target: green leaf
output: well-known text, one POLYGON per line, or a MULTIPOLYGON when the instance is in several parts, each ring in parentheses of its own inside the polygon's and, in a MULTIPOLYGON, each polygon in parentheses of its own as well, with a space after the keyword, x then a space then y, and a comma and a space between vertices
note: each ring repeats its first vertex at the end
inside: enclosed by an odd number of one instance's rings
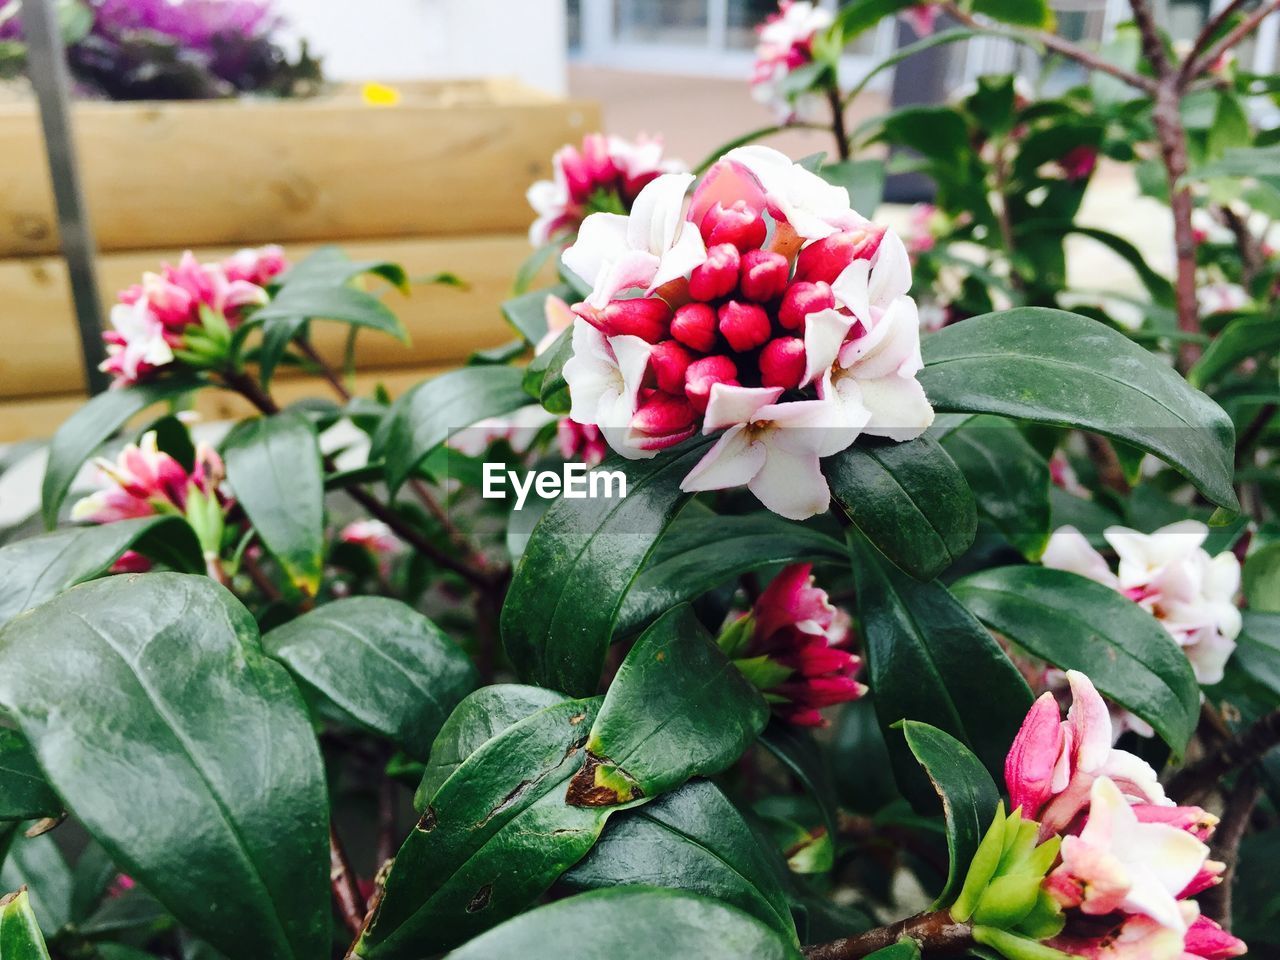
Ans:
MULTIPOLYGON (((573 302, 576 298, 572 290, 568 285, 561 283, 549 288, 523 293, 504 302, 501 307, 504 318, 522 337, 528 344, 536 345, 546 336, 548 329, 546 314, 546 302, 549 296, 555 296, 567 302, 573 302)), ((541 249, 554 251, 560 249, 561 243, 557 241, 541 249)))
POLYGON ((929 724, 908 720, 901 725, 907 744, 928 775, 943 804, 949 859, 947 880, 932 909, 944 907, 955 899, 979 844, 996 811, 1000 793, 991 777, 976 756, 954 738, 929 724))
POLYGON ((748 572, 775 565, 807 561, 845 562, 848 553, 840 542, 820 532, 766 512, 730 516, 693 514, 687 510, 670 526, 627 593, 618 620, 618 633, 630 634, 681 602, 688 602, 748 572))
POLYGON ((448 439, 451 431, 471 426, 481 420, 510 413, 530 402, 521 385, 522 372, 515 367, 486 366, 464 368, 443 374, 417 386, 399 398, 393 405, 374 439, 372 458, 385 457, 387 483, 393 494, 411 477, 425 458, 448 439))
POLYGON ((1118 332, 1083 316, 1044 308, 1026 307, 977 317, 949 326, 926 338, 923 347, 925 366, 919 377, 934 407, 941 411, 987 413, 1090 430, 1150 452, 1180 471, 1213 502, 1231 509, 1239 509, 1233 487, 1234 429, 1229 417, 1210 399, 1189 386, 1164 362, 1118 332))
POLYGON ((45 780, 29 747, 17 732, 6 728, 0 728, 0 821, 26 820, 60 816, 63 810, 61 802, 45 780))
POLYGON ((834 30, 838 32, 843 44, 848 44, 865 31, 879 24, 881 20, 911 6, 911 0, 852 0, 842 6, 835 20, 834 30))
POLYGON ((764 852, 759 841, 735 806, 708 780, 693 781, 647 805, 614 819, 586 858, 562 877, 561 882, 575 891, 636 885, 647 885, 685 890, 729 904, 759 919, 792 942, 796 942, 796 928, 774 862, 764 852))
POLYGON ((1242 589, 1251 610, 1261 613, 1280 613, 1280 542, 1274 542, 1254 551, 1247 557, 1242 571, 1243 579, 1242 589))
POLYGON ((886 171, 884 161, 879 159, 863 159, 830 163, 819 168, 819 174, 830 183, 847 188, 852 208, 870 216, 875 212, 882 202, 886 171))
POLYGON ((1231 659, 1232 666, 1238 668, 1252 682, 1265 688, 1272 704, 1280 703, 1280 614, 1245 611, 1243 629, 1231 659))
POLYGON ((52 836, 46 834, 28 838, 19 833, 12 845, 7 859, 0 870, 0 886, 10 890, 28 888, 34 914, 43 931, 51 937, 56 936, 72 921, 73 875, 52 836))
POLYGON ((921 580, 932 579, 953 563, 974 541, 977 523, 974 496, 958 467, 934 439, 924 436, 906 443, 860 443, 822 461, 834 497, 854 524, 897 566, 921 580))
POLYGON ((611 685, 587 741, 588 761, 570 783, 566 802, 592 806, 608 806, 657 795, 695 776, 716 774, 738 759, 764 727, 770 713, 764 699, 719 649, 687 605, 680 605, 663 616, 644 632, 625 659, 611 685))
POLYGON ((317 434, 312 421, 297 410, 244 421, 233 429, 222 447, 228 482, 266 549, 272 554, 295 587, 312 597, 318 593, 324 565, 324 478, 317 434))
POLYGON ((446 950, 524 909, 594 844, 611 810, 566 805, 565 782, 584 764, 584 742, 600 700, 556 703, 518 722, 471 754, 436 791, 427 810, 400 849, 387 879, 380 906, 356 944, 355 955, 370 958, 417 958, 446 950))
POLYGON ((522 678, 571 694, 595 693, 619 610, 635 576, 671 520, 688 499, 679 484, 703 453, 702 443, 645 461, 625 461, 615 455, 596 470, 626 476, 626 496, 576 500, 561 498, 552 503, 534 529, 514 576, 501 613, 501 631, 506 651, 522 678))
POLYGON ((0 898, 0 957, 4 960, 49 960, 49 954, 32 910, 27 892, 23 890, 0 898))
POLYGON ((81 584, 0 630, 0 704, 19 724, 50 784, 121 868, 152 890, 182 923, 232 957, 311 960, 328 950, 329 916, 325 781, 320 755, 302 700, 284 669, 261 654, 254 618, 224 589, 204 577, 159 573, 81 584))
POLYGON ((430 749, 429 760, 414 799, 415 807, 420 813, 425 811, 439 788, 465 760, 487 743, 518 722, 547 707, 563 702, 568 698, 544 688, 513 684, 494 684, 477 689, 462 700, 441 727, 430 749))
POLYGON ((921 952, 918 942, 905 935, 894 944, 880 949, 868 955, 866 960, 920 960, 921 952))
POLYGON ((587 893, 542 907, 508 922, 450 954, 447 960, 490 960, 501 957, 519 957, 523 960, 564 960, 569 957, 585 960, 671 960, 675 958, 739 957, 754 960, 800 960, 800 953, 793 945, 764 923, 733 907, 687 892, 627 886, 587 893))
POLYGON ((1010 543, 1031 559, 1038 558, 1046 546, 1051 529, 1050 478, 1048 463, 1028 442, 1016 425, 1002 418, 991 416, 968 417, 943 414, 935 424, 936 437, 966 477, 980 514, 992 522, 1010 543))
MULTIPOLYGON (((862 76, 855 85, 843 94, 845 103, 851 103, 862 93, 873 78, 888 68, 892 67, 916 54, 932 48, 972 38, 980 35, 981 31, 967 28, 955 28, 935 33, 900 48, 892 55, 877 62, 875 66, 862 76)), ((862 207, 854 203, 854 208, 869 214, 874 210, 862 207)))
POLYGON ((822 816, 828 835, 835 837, 838 830, 837 815, 839 806, 827 754, 810 733, 784 721, 774 719, 760 736, 760 742, 788 771, 804 788, 817 806, 822 816))
POLYGON ((195 573, 204 571, 202 551, 191 528, 184 519, 171 515, 129 519, 97 526, 71 527, 12 543, 0 548, 0 625, 77 584, 106 575, 117 559, 128 550, 136 550, 181 571, 195 573))
MULTIPOLYGON (((868 666, 868 679, 882 728, 887 731, 901 719, 922 720, 950 734, 975 753, 989 772, 1001 772, 1005 755, 1031 704, 1031 692, 1021 675, 989 632, 938 582, 920 583, 896 570, 863 541, 853 543, 859 611, 868 666)), ((911 756, 898 737, 885 733, 896 775, 905 792, 919 803, 930 795, 911 756)))
POLYGON ((1055 18, 1051 8, 1044 0, 973 0, 971 7, 973 13, 982 14, 1002 22, 1016 25, 1053 30, 1055 18))
POLYGON ((267 633, 261 641, 266 654, 282 662, 298 680, 361 725, 389 739, 411 756, 425 761, 432 741, 451 712, 476 683, 478 677, 469 657, 430 620, 399 600, 373 596, 342 599, 325 605, 267 633))
POLYGON ((1199 716, 1200 694, 1189 661, 1161 624, 1139 606, 1106 586, 1069 572, 1034 566, 988 569, 960 580, 953 588, 956 597, 982 621, 1035 656, 1063 669, 1076 669, 1089 675, 1102 694, 1146 720, 1179 755, 1194 731, 1199 716))
POLYGON ((263 338, 258 357, 261 382, 266 387, 292 339, 305 333, 306 324, 313 319, 328 319, 383 332, 407 342, 407 334, 399 319, 379 298, 351 285, 352 281, 363 274, 375 274, 407 294, 410 287, 403 268, 385 261, 353 262, 337 247, 323 247, 288 271, 270 302, 252 314, 251 321, 263 324, 263 338))
POLYGON ((48 462, 42 484, 42 515, 46 528, 53 529, 57 523, 59 510, 75 477, 85 462, 94 454, 98 447, 137 413, 159 402, 174 399, 199 387, 200 383, 194 379, 174 378, 105 391, 93 397, 77 410, 58 430, 50 444, 48 462))
POLYGON ((1214 338, 1188 373, 1188 381, 1197 388, 1211 384, 1249 358, 1263 359, 1280 349, 1280 319, 1271 313, 1236 317, 1214 338))

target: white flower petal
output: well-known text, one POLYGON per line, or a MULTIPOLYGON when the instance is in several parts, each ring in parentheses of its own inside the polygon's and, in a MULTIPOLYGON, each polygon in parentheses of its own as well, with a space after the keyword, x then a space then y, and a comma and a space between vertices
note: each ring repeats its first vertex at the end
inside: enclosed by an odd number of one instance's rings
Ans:
POLYGON ((794 454, 774 444, 769 444, 767 458, 748 487, 764 506, 783 517, 794 520, 804 520, 826 511, 830 503, 830 491, 822 472, 817 454, 794 454))
POLYGON ((739 425, 730 428, 723 434, 694 467, 681 483, 681 491, 692 492, 733 488, 749 483, 761 469, 766 460, 767 452, 763 444, 752 440, 743 426, 739 425))
POLYGON ((703 433, 708 434, 726 427, 750 422, 760 410, 774 403, 783 392, 782 388, 756 388, 720 383, 715 383, 711 388, 703 426, 703 433))

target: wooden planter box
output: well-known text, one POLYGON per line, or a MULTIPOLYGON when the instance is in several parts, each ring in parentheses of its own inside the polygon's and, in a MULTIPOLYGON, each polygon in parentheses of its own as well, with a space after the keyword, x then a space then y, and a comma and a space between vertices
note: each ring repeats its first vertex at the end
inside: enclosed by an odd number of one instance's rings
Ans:
MULTIPOLYGON (((451 271, 468 283, 468 290, 419 286, 407 300, 394 293, 387 300, 412 333, 411 348, 375 334, 361 334, 358 364, 371 377, 396 370, 395 382, 407 382, 511 338, 497 310, 529 249, 525 235, 533 216, 523 196, 530 182, 549 175, 552 152, 600 125, 596 105, 555 99, 507 80, 406 84, 396 106, 370 107, 353 88, 311 100, 75 105, 73 122, 91 220, 100 250, 99 277, 104 306, 145 271, 192 248, 199 257, 219 257, 238 247, 280 242, 296 260, 321 243, 339 243, 354 257, 400 260, 412 276, 451 271)), ((37 115, 32 105, 0 106, 0 142, 6 146, 0 180, 0 325, 11 348, 0 355, 0 441, 47 434, 84 393, 67 273, 58 254, 56 220, 37 115)), ((344 331, 320 322, 314 332, 320 349, 336 349, 344 331)))

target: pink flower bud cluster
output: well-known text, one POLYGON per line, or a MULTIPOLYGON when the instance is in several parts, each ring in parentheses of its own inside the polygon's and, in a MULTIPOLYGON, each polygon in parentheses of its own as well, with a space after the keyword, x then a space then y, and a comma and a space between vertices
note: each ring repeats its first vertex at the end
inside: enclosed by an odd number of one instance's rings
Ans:
POLYGON ((721 437, 685 480, 689 491, 747 485, 770 510, 797 520, 826 511, 830 494, 818 460, 847 448, 861 432, 905 441, 921 434, 934 414, 915 376, 921 367, 917 310, 909 295, 910 265, 901 240, 851 210, 847 192, 766 147, 735 149, 710 169, 689 199, 692 175, 664 175, 645 187, 629 217, 597 213, 584 222, 576 243, 564 253, 564 264, 594 287, 587 300, 574 306, 573 355, 563 368, 572 398, 571 418, 580 424, 598 425, 611 448, 629 458, 647 458, 700 432, 721 437))
POLYGON ((540 247, 555 238, 570 238, 587 215, 597 211, 628 212, 642 188, 662 173, 684 171, 687 167, 680 161, 664 157, 662 140, 641 135, 634 142, 612 135, 593 133, 585 137, 581 146, 565 145, 553 155, 553 179, 538 181, 529 188, 526 198, 539 217, 530 228, 530 243, 540 247))
POLYGON ((267 303, 268 295, 265 286, 288 267, 281 247, 268 246, 257 249, 243 249, 220 263, 200 263, 190 251, 185 252, 176 267, 164 263, 160 273, 145 273, 142 282, 123 290, 110 315, 112 329, 103 333, 109 355, 100 368, 116 377, 116 383, 122 385, 143 381, 175 359, 174 349, 180 349, 190 328, 204 324, 203 310, 221 317, 229 328, 239 323, 247 309, 267 303))
POLYGON ((1210 860, 1207 844, 1218 819, 1197 806, 1176 806, 1166 796, 1154 769, 1137 756, 1113 747, 1113 728, 1108 706, 1085 674, 1067 671, 1073 701, 1064 722, 1055 695, 1046 692, 1033 705, 1006 758, 1005 775, 1011 803, 1027 819, 1040 821, 1040 840, 1061 836, 1060 854, 1042 888, 1064 913, 1065 927, 1047 944, 1070 954, 1101 960, 1225 960, 1245 953, 1246 945, 1200 914, 1193 897, 1220 882, 1223 864, 1210 860))
POLYGON ((855 700, 867 691, 855 678, 861 666, 861 659, 847 649, 852 638, 850 614, 832 604, 825 590, 815 586, 811 564, 792 564, 779 573, 753 604, 752 610, 727 628, 719 642, 747 677, 761 689, 779 717, 795 725, 816 727, 827 724, 819 710, 840 703, 855 700))
POLYGON ((811 94, 790 95, 786 88, 786 79, 792 72, 814 61, 814 41, 818 34, 831 26, 834 19, 830 11, 808 0, 779 0, 779 9, 757 27, 758 38, 751 84, 754 99, 771 107, 780 122, 815 119, 822 108, 821 98, 811 94))

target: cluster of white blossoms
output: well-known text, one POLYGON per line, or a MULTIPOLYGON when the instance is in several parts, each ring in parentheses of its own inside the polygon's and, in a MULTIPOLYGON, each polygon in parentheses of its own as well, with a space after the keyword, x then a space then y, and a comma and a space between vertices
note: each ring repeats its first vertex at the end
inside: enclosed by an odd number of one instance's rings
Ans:
POLYGON ((933 411, 916 376, 922 366, 917 306, 908 294, 912 280, 909 257, 899 237, 853 211, 847 192, 769 147, 749 146, 728 152, 696 185, 693 174, 662 174, 642 189, 629 216, 597 212, 586 219, 562 263, 592 287, 585 301, 574 306, 573 353, 563 369, 572 397, 571 420, 600 428, 611 448, 628 459, 651 457, 699 432, 719 438, 683 481, 686 492, 747 486, 766 507, 788 518, 803 519, 827 510, 830 494, 819 460, 847 449, 861 433, 903 441, 918 437, 933 421, 933 411))

